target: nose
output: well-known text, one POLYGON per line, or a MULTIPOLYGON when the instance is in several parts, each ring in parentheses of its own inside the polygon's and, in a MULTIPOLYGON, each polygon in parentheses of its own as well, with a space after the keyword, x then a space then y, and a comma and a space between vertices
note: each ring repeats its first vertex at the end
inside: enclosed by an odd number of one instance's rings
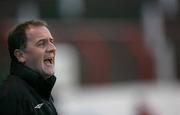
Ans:
POLYGON ((56 50, 56 48, 54 44, 53 43, 49 43, 47 50, 47 52, 55 52, 56 50))

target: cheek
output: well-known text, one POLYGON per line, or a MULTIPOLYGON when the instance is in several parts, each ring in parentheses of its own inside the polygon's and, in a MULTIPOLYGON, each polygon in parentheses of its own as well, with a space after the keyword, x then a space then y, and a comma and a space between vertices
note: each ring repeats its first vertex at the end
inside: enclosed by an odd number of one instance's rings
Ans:
POLYGON ((35 66, 33 67, 37 66, 35 67, 40 66, 41 66, 43 61, 44 57, 45 50, 41 48, 36 47, 31 44, 27 46, 30 46, 28 47, 27 48, 26 57, 27 61, 25 61, 29 64, 27 65, 35 66))
POLYGON ((39 65, 40 66, 43 62, 43 54, 39 53, 29 53, 31 54, 27 55, 27 61, 28 65, 35 66, 35 65, 38 66, 39 65))

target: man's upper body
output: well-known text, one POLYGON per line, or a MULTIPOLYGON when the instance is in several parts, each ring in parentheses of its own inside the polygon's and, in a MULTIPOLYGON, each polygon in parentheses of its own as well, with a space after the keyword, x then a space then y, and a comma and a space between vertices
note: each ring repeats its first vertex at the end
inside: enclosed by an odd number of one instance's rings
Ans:
POLYGON ((4 83, 3 87, 1 87, 0 94, 0 115, 57 115, 56 110, 53 105, 53 101, 51 95, 51 91, 53 87, 56 80, 55 76, 53 76, 45 80, 44 80, 42 76, 36 72, 35 72, 22 64, 17 62, 13 62, 11 66, 11 75, 9 75, 7 80, 4 83))
POLYGON ((54 44, 54 40, 50 32, 46 23, 42 21, 36 20, 31 20, 18 25, 9 33, 8 40, 8 44, 9 52, 11 57, 11 61, 10 74, 0 88, 0 115, 57 115, 56 109, 53 104, 53 100, 51 95, 51 91, 53 87, 56 80, 54 73, 54 64, 56 48, 54 44))

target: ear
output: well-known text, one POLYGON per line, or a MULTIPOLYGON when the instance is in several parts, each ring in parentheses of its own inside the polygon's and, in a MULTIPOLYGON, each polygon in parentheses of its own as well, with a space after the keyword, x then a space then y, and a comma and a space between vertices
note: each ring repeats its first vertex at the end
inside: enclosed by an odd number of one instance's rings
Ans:
POLYGON ((23 51, 18 49, 15 49, 14 54, 18 61, 22 63, 24 63, 26 60, 25 55, 23 51))

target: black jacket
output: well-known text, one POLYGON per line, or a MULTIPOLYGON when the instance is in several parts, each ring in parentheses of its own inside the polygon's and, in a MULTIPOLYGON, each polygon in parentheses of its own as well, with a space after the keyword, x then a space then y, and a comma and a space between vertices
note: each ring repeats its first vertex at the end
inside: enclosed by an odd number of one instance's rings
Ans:
POLYGON ((0 90, 0 115, 57 115, 57 113, 55 108, 53 104, 53 100, 51 95, 51 91, 53 87, 56 80, 55 76, 51 76, 49 79, 45 80, 44 79, 41 75, 36 72, 35 72, 22 64, 17 62, 12 62, 11 65, 10 74, 5 82, 1 85, 0 90))

